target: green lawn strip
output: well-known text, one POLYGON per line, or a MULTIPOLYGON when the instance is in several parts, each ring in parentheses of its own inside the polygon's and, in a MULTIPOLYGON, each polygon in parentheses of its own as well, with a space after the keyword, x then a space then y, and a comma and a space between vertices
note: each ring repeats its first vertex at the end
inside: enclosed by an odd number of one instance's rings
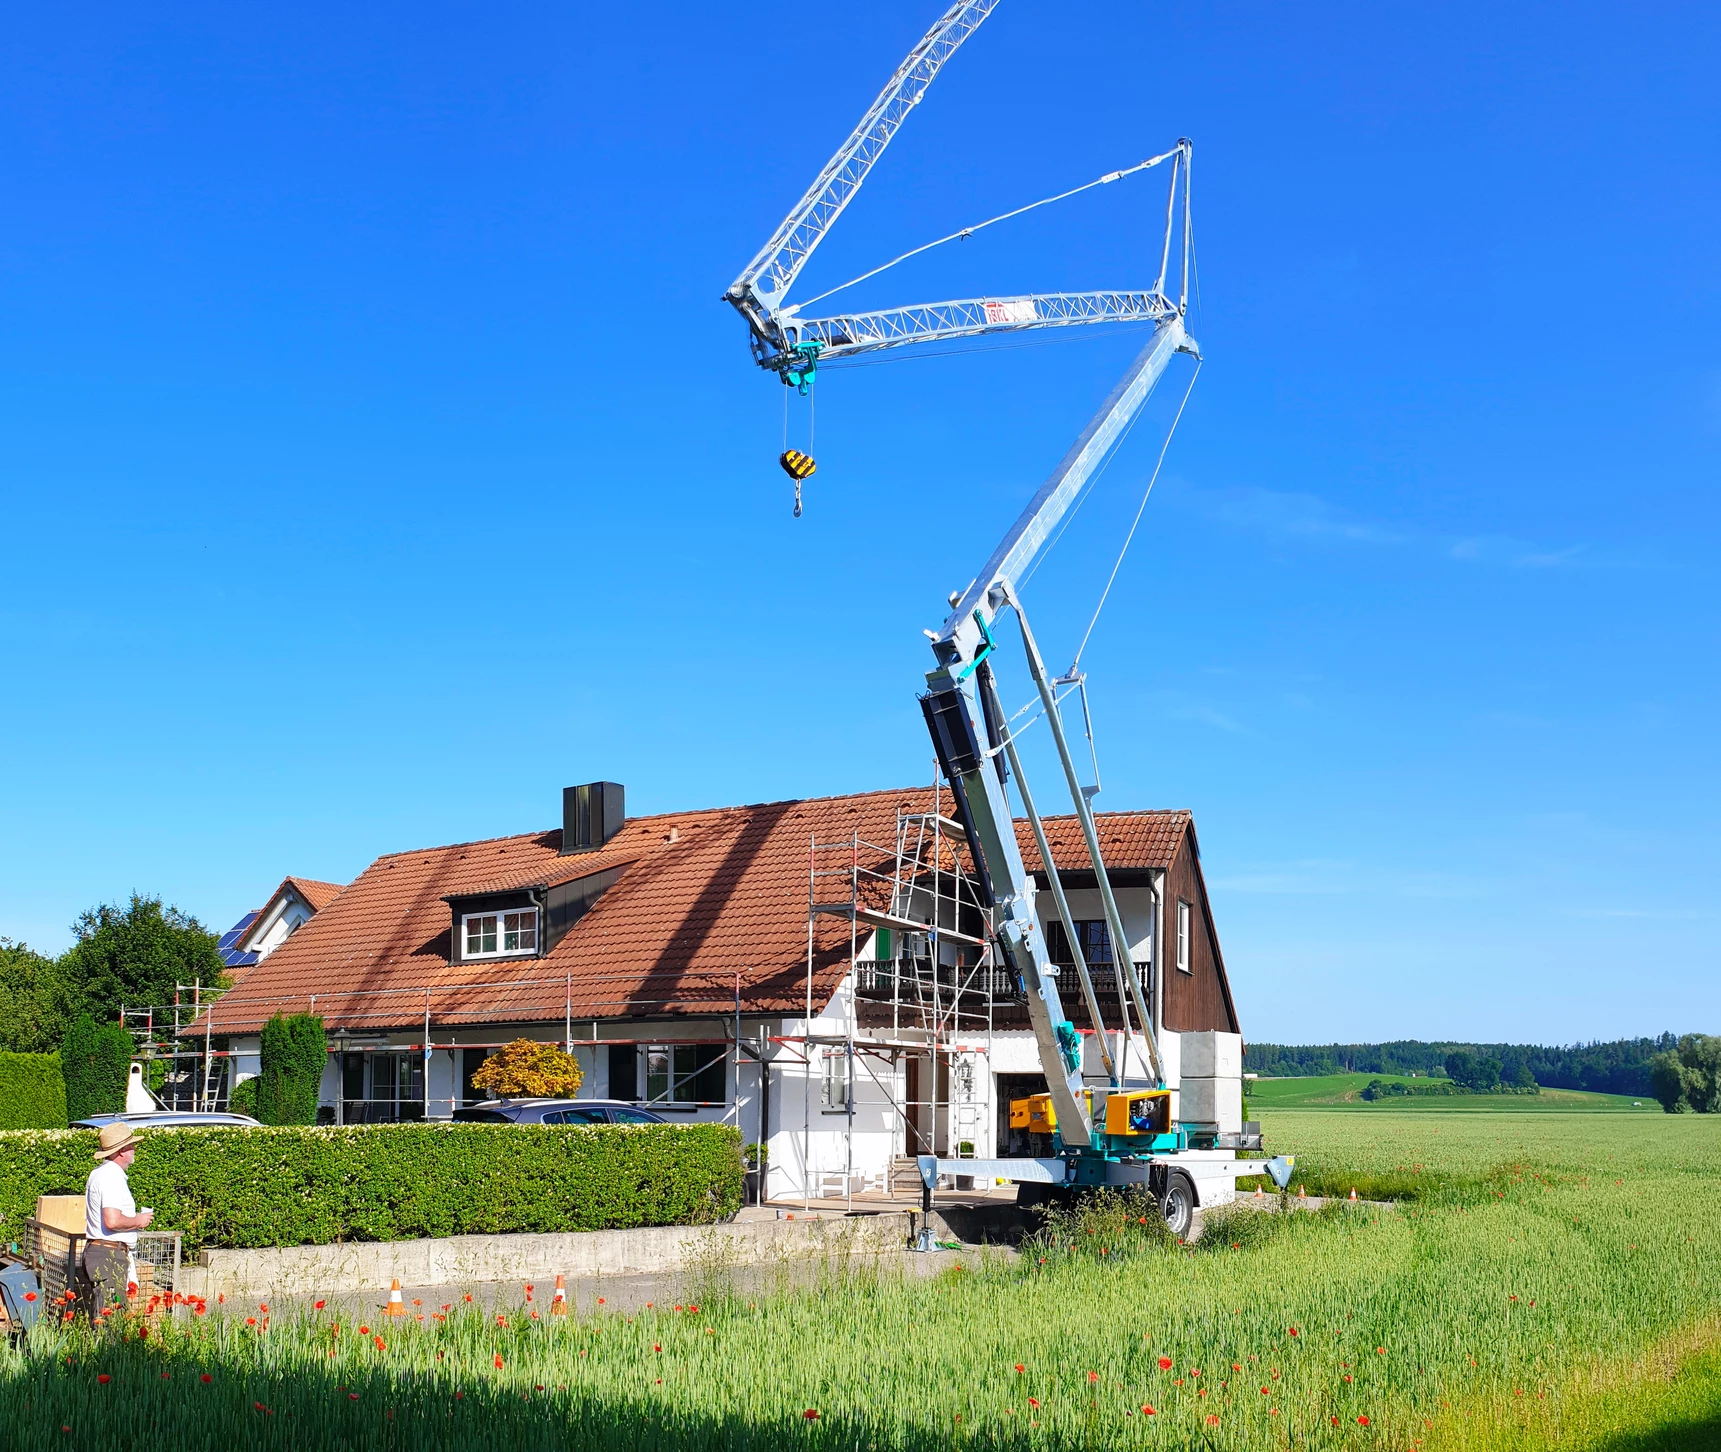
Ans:
POLYGON ((1661 1114, 1660 1106, 1651 1098, 1546 1088, 1535 1094, 1455 1094, 1413 1098, 1388 1097, 1371 1102, 1363 1100, 1362 1093, 1372 1081, 1415 1088, 1429 1086, 1430 1079, 1386 1074, 1350 1073, 1307 1077, 1260 1079, 1249 1083, 1248 1095, 1252 1111, 1329 1108, 1385 1113, 1406 1109, 1429 1110, 1446 1113, 1529 1113, 1616 1112, 1661 1114))

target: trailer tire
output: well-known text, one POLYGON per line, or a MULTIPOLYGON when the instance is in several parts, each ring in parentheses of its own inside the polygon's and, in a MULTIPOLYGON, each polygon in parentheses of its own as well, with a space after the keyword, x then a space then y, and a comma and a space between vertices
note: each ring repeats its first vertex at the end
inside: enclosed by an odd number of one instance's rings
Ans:
POLYGON ((1192 1231, 1197 1200, 1193 1181, 1185 1171, 1174 1169, 1168 1174, 1161 1204, 1167 1227, 1180 1240, 1186 1240, 1192 1231))

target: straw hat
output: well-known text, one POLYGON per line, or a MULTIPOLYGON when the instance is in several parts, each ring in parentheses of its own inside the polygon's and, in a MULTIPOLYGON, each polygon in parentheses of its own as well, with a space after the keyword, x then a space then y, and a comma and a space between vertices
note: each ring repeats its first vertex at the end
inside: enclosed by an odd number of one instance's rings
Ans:
POLYGON ((95 1158, 102 1160, 110 1159, 126 1149, 134 1146, 137 1142, 135 1131, 129 1123, 121 1122, 112 1122, 99 1129, 99 1146, 95 1153, 95 1158))

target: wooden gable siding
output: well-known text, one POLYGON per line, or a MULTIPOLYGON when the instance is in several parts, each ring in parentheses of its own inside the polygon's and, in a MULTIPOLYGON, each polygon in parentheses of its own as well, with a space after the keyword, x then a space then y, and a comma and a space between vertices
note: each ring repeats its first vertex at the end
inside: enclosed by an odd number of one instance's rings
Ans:
POLYGON ((1217 1030, 1236 1033, 1241 1032, 1228 984, 1200 864, 1193 823, 1188 828, 1167 873, 1161 928, 1160 963, 1164 965, 1163 1023, 1167 1029, 1180 1032, 1217 1030), (1177 933, 1177 904, 1180 899, 1192 905, 1190 973, 1184 973, 1176 967, 1177 933))

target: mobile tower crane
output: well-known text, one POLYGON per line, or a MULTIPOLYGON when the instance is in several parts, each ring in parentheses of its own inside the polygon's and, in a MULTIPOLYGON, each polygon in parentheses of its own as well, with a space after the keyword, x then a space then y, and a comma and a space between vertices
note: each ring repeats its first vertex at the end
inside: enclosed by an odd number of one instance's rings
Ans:
MULTIPOLYGON (((1073 190, 1080 191, 1167 163, 1171 171, 1158 278, 1146 289, 973 298, 805 318, 789 295, 802 269, 945 63, 996 7, 997 0, 958 0, 916 45, 806 193, 723 296, 747 322, 754 360, 804 394, 822 365, 884 349, 1081 324, 1145 322, 1153 333, 1113 391, 965 589, 949 596, 950 612, 939 629, 927 631, 936 661, 920 703, 970 854, 993 942, 1024 998, 1049 1090, 1011 1106, 1013 1122, 1050 1131, 1053 1154, 1044 1158, 918 1159, 928 1202, 938 1176, 955 1173, 1058 1189, 1148 1186, 1179 1233, 1187 1228, 1195 1203, 1194 1181, 1178 1162, 1202 1151, 1229 1150, 1214 1126, 1175 1121, 1153 1019, 1099 846, 1089 787, 1083 787, 1059 710, 1059 691, 1084 688, 1078 671, 1054 678, 1046 669, 1018 589, 1177 354, 1201 355, 1186 326, 1192 253, 1191 142, 1073 190), (1000 697, 994 666, 1005 612, 1013 615, 1030 675, 1060 761, 1099 892, 1121 984, 1122 1055, 1113 1053, 1065 893, 1000 697), (1064 1014, 1059 977, 1035 913, 1036 886, 1018 846, 1007 788, 1012 777, 1066 938, 1105 1072, 1105 1093, 1093 1094, 1084 1083, 1081 1036, 1064 1014), (1175 299, 1167 292, 1175 247, 1180 266, 1175 299)), ((1292 1159, 1226 1160, 1227 1175, 1269 1175, 1282 1189, 1291 1177, 1292 1159)), ((1025 206, 917 249, 853 280, 862 281, 913 255, 1032 209, 1025 206)))

